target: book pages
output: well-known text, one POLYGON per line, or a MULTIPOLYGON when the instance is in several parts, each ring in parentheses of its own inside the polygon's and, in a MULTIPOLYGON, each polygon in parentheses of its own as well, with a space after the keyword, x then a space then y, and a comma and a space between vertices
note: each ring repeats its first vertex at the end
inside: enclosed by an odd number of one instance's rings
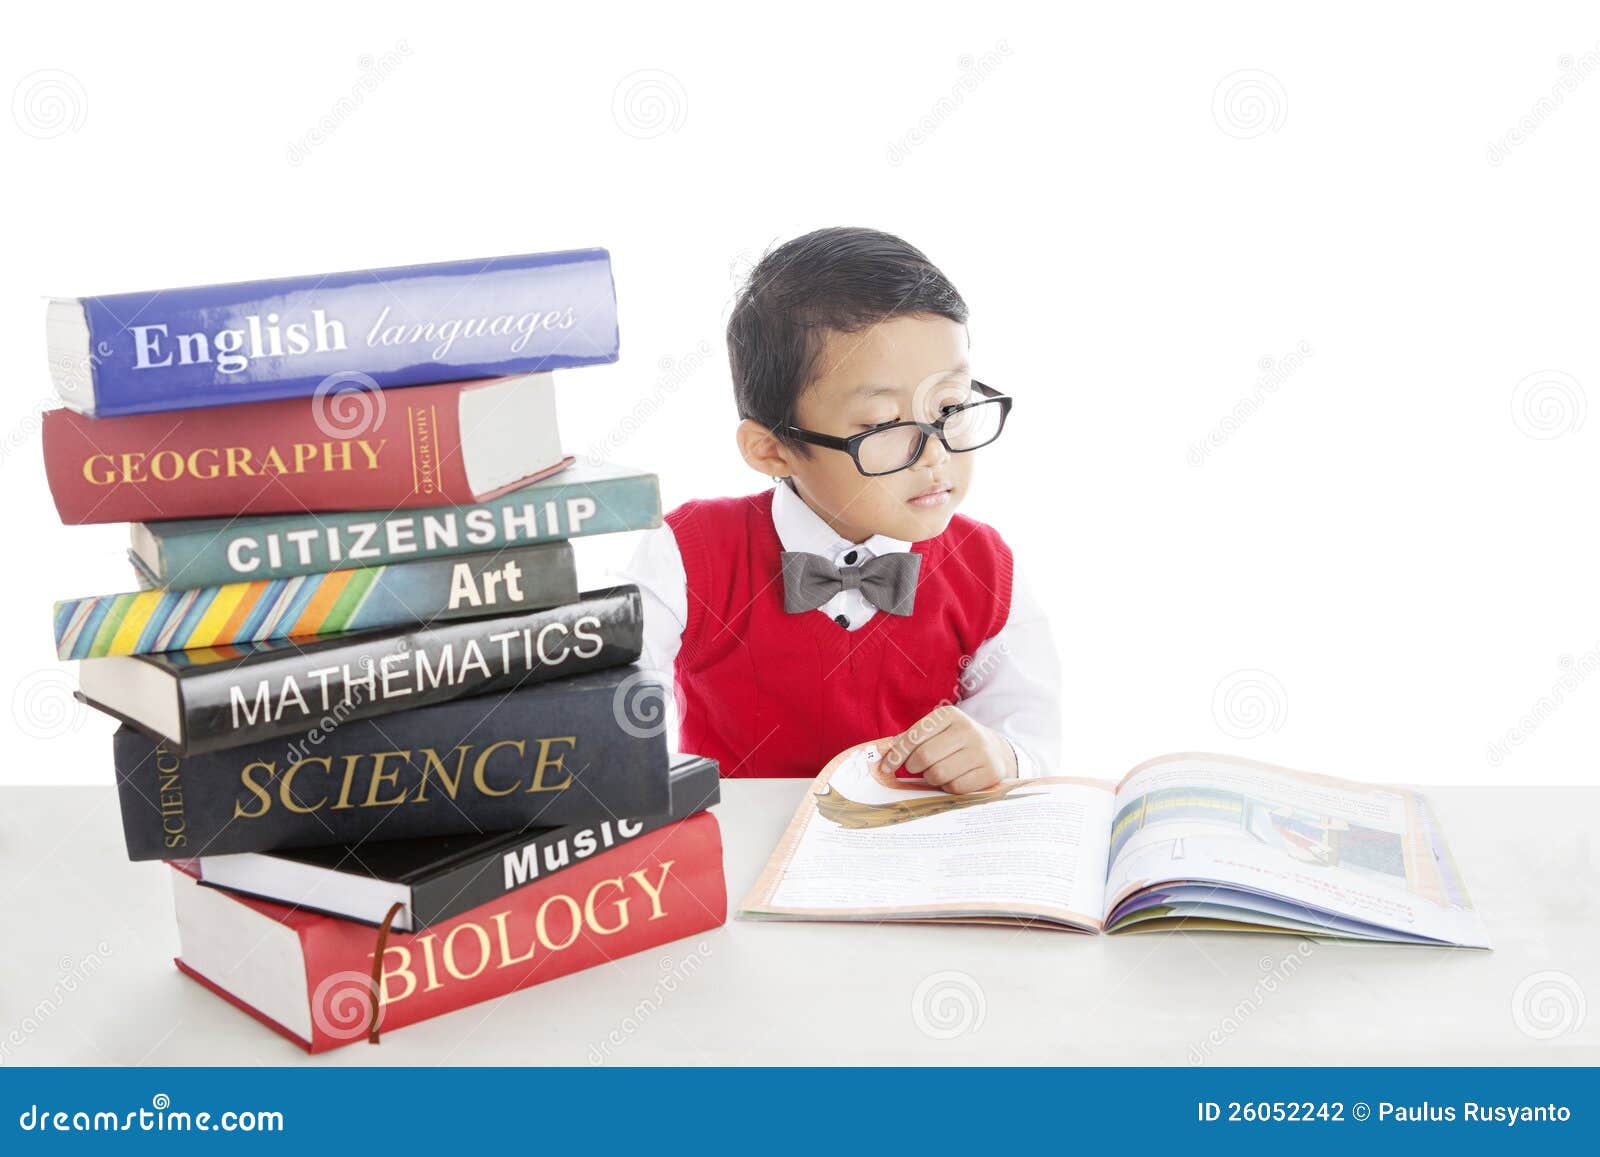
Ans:
POLYGON ((1103 908, 1107 839, 1114 803, 1111 783, 1062 777, 1009 781, 993 791, 959 797, 921 786, 895 787, 891 777, 873 774, 888 740, 849 749, 829 764, 808 793, 764 873, 742 905, 742 915, 816 920, 907 920, 937 918, 1019 921, 1037 920, 1098 931, 1103 908))
POLYGON ((1130 773, 1119 785, 1109 852, 1106 925, 1111 931, 1174 915, 1239 920, 1302 932, 1488 947, 1487 937, 1424 797, 1402 788, 1360 784, 1225 756, 1177 755, 1153 760, 1130 773))

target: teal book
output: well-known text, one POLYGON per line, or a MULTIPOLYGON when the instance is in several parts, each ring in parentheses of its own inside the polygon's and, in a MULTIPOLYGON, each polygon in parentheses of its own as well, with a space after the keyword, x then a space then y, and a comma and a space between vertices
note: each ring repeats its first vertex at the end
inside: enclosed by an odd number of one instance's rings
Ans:
POLYGON ((172 591, 399 563, 659 526, 661 518, 658 478, 653 474, 613 465, 580 465, 479 504, 408 510, 300 514, 170 521, 133 524, 130 550, 138 569, 157 585, 172 591))

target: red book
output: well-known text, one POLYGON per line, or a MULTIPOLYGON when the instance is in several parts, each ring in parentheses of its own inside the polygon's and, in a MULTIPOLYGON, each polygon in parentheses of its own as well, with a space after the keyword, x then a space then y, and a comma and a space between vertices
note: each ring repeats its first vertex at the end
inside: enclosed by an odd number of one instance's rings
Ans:
POLYGON ((96 419, 63 408, 44 415, 43 438, 48 482, 62 521, 66 524, 153 521, 200 517, 465 505, 479 502, 558 470, 569 462, 561 450, 551 375, 533 375, 383 391, 368 379, 337 381, 314 397, 96 419))
MULTIPOLYGON (((237 895, 203 885, 180 870, 173 880, 181 946, 178 969, 314 1054, 391 1030, 718 927, 727 919, 720 832, 714 815, 702 813, 633 840, 420 932, 382 936, 382 966, 375 1017, 372 972, 382 933, 372 926, 237 895)), ((574 988, 561 999, 582 999, 574 988)))

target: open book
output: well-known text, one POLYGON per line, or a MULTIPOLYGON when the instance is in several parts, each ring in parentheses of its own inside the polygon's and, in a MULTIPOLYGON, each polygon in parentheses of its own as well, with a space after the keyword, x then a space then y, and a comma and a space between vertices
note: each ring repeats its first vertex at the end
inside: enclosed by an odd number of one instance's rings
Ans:
POLYGON ((1223 755, 1178 754, 1147 761, 1116 782, 1062 777, 1009 781, 986 793, 956 797, 886 772, 880 760, 891 740, 880 740, 841 752, 818 776, 762 874, 741 905, 741 916, 790 920, 1016 922, 1109 932, 1191 929, 1269 932, 1392 942, 1488 948, 1488 940, 1426 799, 1415 792, 1303 773, 1223 755))

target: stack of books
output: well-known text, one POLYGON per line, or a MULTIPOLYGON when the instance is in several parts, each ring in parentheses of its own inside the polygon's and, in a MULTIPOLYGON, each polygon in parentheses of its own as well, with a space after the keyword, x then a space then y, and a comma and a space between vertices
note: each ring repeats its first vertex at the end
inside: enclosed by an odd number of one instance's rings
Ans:
POLYGON ((58 656, 78 660, 80 697, 122 721, 112 751, 129 857, 172 861, 183 972, 315 1052, 719 926, 726 915, 714 761, 669 753, 659 711, 664 693, 641 668, 642 603, 634 586, 579 592, 571 538, 657 526, 661 508, 655 476, 614 466, 575 466, 560 444, 551 371, 616 361, 619 338, 609 256, 601 249, 51 302, 47 319, 53 378, 65 404, 44 419, 45 466, 64 523, 130 522, 136 591, 61 601, 54 612, 58 656))

